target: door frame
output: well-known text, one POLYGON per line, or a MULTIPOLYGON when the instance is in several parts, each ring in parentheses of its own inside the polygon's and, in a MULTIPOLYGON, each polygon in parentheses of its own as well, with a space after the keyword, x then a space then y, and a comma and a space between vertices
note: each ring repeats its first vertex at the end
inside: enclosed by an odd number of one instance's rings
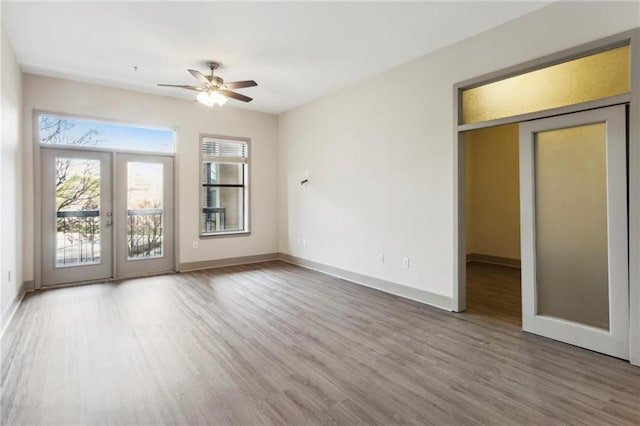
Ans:
POLYGON ((453 284, 452 311, 459 312, 466 310, 466 257, 465 202, 465 144, 464 131, 543 118, 608 106, 628 104, 627 130, 628 134, 628 159, 629 259, 629 359, 631 364, 640 365, 640 262, 632 259, 640 259, 640 105, 638 101, 640 97, 640 28, 638 28, 533 60, 454 84, 453 89, 453 170, 453 209, 454 213, 453 234, 453 284), (461 124, 462 114, 462 90, 521 74, 625 44, 630 46, 631 65, 630 82, 632 93, 590 102, 484 122, 465 125, 461 124))
MULTIPOLYGON (((111 154, 111 174, 115 176, 115 153, 125 154, 169 157, 173 158, 173 201, 172 205, 173 211, 173 272, 179 272, 180 259, 179 248, 179 210, 180 198, 178 190, 179 184, 178 129, 174 127, 153 123, 146 123, 109 119, 88 115, 61 112, 43 109, 33 109, 31 116, 32 143, 33 155, 34 209, 33 226, 34 256, 33 260, 34 276, 34 291, 104 282, 108 280, 84 281, 80 283, 74 283, 46 286, 42 286, 42 189, 41 185, 42 171, 41 145, 38 139, 39 133, 39 123, 38 116, 43 115, 51 115, 59 117, 67 117, 71 119, 81 119, 110 124, 135 127, 144 126, 154 129, 169 130, 174 133, 174 153, 162 153, 132 150, 126 150, 118 151, 110 149, 81 146, 64 145, 51 147, 69 150, 100 152, 111 154)), ((115 258, 114 256, 112 275, 111 281, 115 280, 115 258)), ((117 208, 117 200, 113 199, 113 208, 117 208)))

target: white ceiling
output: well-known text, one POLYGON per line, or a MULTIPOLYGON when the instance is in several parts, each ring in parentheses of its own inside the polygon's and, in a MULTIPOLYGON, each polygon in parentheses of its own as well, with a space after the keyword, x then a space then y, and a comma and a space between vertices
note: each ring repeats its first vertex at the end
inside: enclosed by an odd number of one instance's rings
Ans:
POLYGON ((254 79, 260 86, 237 90, 255 99, 249 105, 233 100, 226 104, 271 113, 280 113, 330 93, 357 81, 484 31, 549 4, 548 2, 305 2, 17 2, 2 1, 2 25, 24 71, 193 100, 195 93, 186 90, 156 87, 156 83, 198 84, 186 70, 191 67, 205 72, 207 60, 217 60, 223 65, 217 73, 227 81, 254 79))

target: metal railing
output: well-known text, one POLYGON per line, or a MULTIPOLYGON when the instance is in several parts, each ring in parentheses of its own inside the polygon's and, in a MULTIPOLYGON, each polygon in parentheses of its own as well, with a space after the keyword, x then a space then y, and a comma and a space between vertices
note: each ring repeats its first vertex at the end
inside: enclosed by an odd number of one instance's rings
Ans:
POLYGON ((56 266, 66 266, 82 264, 98 263, 100 259, 100 215, 99 210, 87 210, 83 211, 56 211, 57 226, 56 266))
POLYGON ((163 255, 163 209, 127 209, 127 259, 138 259, 154 257, 158 257, 163 255))
MULTIPOLYGON (((81 211, 56 211, 57 223, 56 266, 70 266, 96 263, 100 262, 101 243, 100 232, 100 210, 85 210, 81 211)), ((163 256, 163 209, 127 209, 127 259, 141 259, 163 256)))
POLYGON ((203 219, 203 232, 208 233, 212 233, 218 231, 225 231, 226 207, 202 207, 203 219))

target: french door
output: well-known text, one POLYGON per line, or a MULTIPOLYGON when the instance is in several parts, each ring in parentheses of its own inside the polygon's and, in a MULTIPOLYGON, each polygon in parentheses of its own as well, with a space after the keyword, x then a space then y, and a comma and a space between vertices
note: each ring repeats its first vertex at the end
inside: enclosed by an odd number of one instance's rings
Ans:
POLYGON ((616 106, 527 122, 520 124, 520 189, 521 205, 523 330, 628 360, 628 333, 629 329, 626 130, 625 106, 616 106))
POLYGON ((56 149, 42 148, 42 209, 41 286, 97 281, 174 270, 173 213, 173 157, 98 152, 70 149, 56 149))
POLYGON ((42 149, 42 247, 42 285, 51 285, 112 278, 112 230, 113 220, 111 154, 99 152, 86 152, 70 150, 42 149))
POLYGON ((116 277, 122 277, 169 271, 174 269, 173 217, 173 161, 172 157, 124 154, 116 154, 116 204, 117 218, 115 226, 116 258, 116 277))

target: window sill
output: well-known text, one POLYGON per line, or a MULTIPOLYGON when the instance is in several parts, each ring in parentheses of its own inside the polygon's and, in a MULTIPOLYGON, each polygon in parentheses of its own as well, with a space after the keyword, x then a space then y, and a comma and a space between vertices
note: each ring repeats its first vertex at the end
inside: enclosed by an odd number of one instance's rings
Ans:
POLYGON ((199 235, 199 239, 206 239, 224 237, 239 237, 248 236, 252 233, 249 231, 229 231, 227 232, 221 232, 202 234, 199 235))

